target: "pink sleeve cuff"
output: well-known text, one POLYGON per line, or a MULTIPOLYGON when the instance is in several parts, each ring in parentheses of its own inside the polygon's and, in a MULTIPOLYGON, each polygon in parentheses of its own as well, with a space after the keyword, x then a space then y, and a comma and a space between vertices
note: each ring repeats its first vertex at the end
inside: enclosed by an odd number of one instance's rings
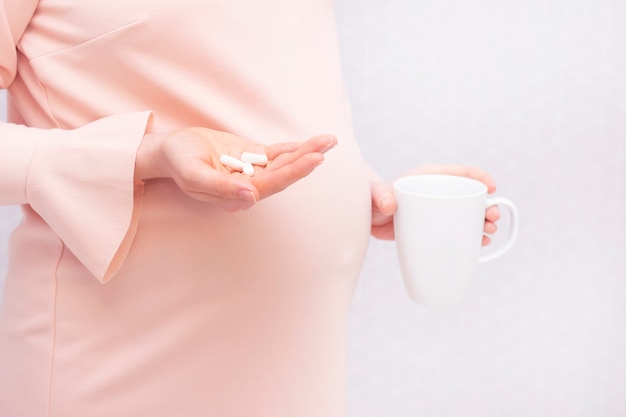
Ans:
POLYGON ((40 141, 32 157, 27 180, 27 198, 30 205, 57 234, 67 247, 99 281, 104 283, 113 277, 125 259, 135 234, 142 201, 143 183, 134 181, 134 169, 137 149, 145 133, 151 113, 141 112, 113 116, 98 120, 76 130, 65 130, 55 129, 48 131, 40 141))

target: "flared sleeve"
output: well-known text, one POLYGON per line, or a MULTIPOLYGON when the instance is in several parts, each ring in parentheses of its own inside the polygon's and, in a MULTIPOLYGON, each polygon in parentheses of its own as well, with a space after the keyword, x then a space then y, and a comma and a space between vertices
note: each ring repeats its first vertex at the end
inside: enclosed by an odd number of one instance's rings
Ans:
POLYGON ((4 123, 0 125, 0 204, 29 204, 55 232, 72 253, 79 259, 92 274, 102 282, 108 281, 118 269, 126 255, 134 236, 142 199, 143 183, 133 179, 136 153, 150 119, 150 112, 139 112, 106 117, 74 130, 50 129, 40 129, 4 123))
MULTIPOLYGON (((108 116, 75 129, 44 129, 9 123, 0 123, 0 205, 28 204, 38 213, 69 249, 98 280, 104 283, 114 276, 127 254, 135 234, 142 197, 143 183, 134 181, 134 171, 137 149, 146 131, 151 115, 149 111, 108 116)), ((0 88, 7 88, 15 78, 17 47, 20 37, 36 7, 37 0, 22 0, 16 1, 0 0, 0 88)))
POLYGON ((145 131, 150 115, 149 111, 108 117, 71 131, 56 129, 45 132, 32 154, 26 182, 26 196, 28 204, 41 216, 85 267, 102 282, 108 281, 117 271, 126 256, 135 233, 142 199, 143 182, 133 181, 136 151, 145 131))

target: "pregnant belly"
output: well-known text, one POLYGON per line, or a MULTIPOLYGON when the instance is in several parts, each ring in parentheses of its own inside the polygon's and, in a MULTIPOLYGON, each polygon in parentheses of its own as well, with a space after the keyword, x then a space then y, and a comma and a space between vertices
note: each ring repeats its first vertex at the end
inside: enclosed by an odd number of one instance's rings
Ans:
MULTIPOLYGON (((302 411, 296 415, 322 415, 315 411, 323 404, 342 404, 345 393, 345 336, 349 302, 366 250, 370 227, 370 194, 366 166, 352 150, 338 148, 329 153, 326 161, 307 178, 245 211, 232 214, 184 196, 171 181, 154 181, 146 187, 140 224, 130 252, 118 274, 105 285, 96 282, 67 250, 58 266, 55 283, 55 349, 53 369, 51 398, 60 406, 109 410, 143 397, 153 416, 170 406, 184 407, 203 403, 244 416, 234 408, 254 406, 270 414, 273 406, 302 411), (166 385, 177 389, 162 390, 166 385)), ((42 351, 43 359, 52 355, 42 351)))

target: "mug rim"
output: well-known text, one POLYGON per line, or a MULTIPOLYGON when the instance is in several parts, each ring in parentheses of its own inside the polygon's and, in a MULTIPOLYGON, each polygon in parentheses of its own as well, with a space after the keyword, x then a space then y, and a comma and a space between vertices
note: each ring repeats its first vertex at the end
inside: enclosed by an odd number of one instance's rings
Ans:
POLYGON ((474 179, 460 176, 445 174, 415 174, 396 179, 393 183, 393 187, 396 192, 414 196, 433 198, 447 198, 451 199, 458 198, 468 198, 486 195, 488 190, 486 185, 479 181, 474 179), (468 187, 468 191, 464 191, 447 194, 444 192, 426 191, 422 191, 411 189, 411 185, 415 186, 416 182, 431 190, 435 189, 438 186, 432 181, 444 181, 448 184, 452 184, 455 187, 468 187))

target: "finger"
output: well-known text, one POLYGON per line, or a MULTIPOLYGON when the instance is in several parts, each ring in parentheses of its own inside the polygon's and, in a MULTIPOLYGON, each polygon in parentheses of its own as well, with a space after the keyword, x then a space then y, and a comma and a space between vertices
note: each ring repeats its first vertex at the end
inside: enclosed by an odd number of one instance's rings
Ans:
POLYGON ((288 142, 271 145, 266 148, 266 152, 270 160, 274 164, 281 163, 282 166, 308 153, 313 153, 315 152, 324 153, 336 146, 337 142, 336 136, 325 134, 323 135, 319 135, 302 142, 288 142), (284 159, 282 155, 288 155, 291 157, 284 159))
POLYGON ((467 177, 477 180, 481 182, 486 185, 488 189, 488 193, 491 194, 496 191, 496 185, 494 180, 490 174, 478 168, 474 167, 467 167, 467 177))
POLYGON ((393 216, 397 209, 397 201, 393 192, 393 187, 390 183, 384 182, 372 182, 370 186, 371 190, 372 207, 371 234, 376 238, 384 240, 391 240, 395 239, 394 232, 393 216))
POLYGON ((487 236, 483 236, 482 239, 482 243, 481 241, 482 246, 486 246, 490 244, 491 243, 491 239, 487 236))
POLYGON ((282 154, 294 152, 301 146, 302 142, 279 142, 281 143, 276 143, 265 147, 265 152, 268 157, 270 161, 275 159, 282 154))
POLYGON ((377 210, 373 209, 372 212, 371 224, 375 226, 380 226, 390 222, 393 218, 393 215, 386 215, 377 210))
POLYGON ((373 225, 371 229, 371 235, 377 239, 386 240, 394 240, 395 238, 393 219, 391 221, 381 226, 373 225))
POLYGON ((323 154, 337 145, 337 139, 335 136, 328 134, 321 135, 315 136, 303 142, 300 148, 296 152, 302 155, 303 154, 313 152, 318 152, 323 154))
POLYGON ((496 185, 494 180, 491 175, 477 167, 461 165, 446 165, 430 164, 419 167, 411 172, 413 174, 443 174, 467 177, 477 180, 485 184, 488 188, 488 193, 490 194, 496 191, 496 185))
POLYGON ((237 173, 228 173, 216 170, 205 164, 197 164, 189 167, 175 179, 181 189, 195 198, 206 201, 218 199, 235 200, 241 200, 255 203, 258 199, 258 192, 254 185, 244 176, 237 173))
POLYGON ((496 222, 501 219, 500 218, 500 212, 498 207, 496 206, 491 206, 486 210, 486 214, 485 216, 487 220, 495 223, 496 222))
POLYGON ((393 191, 393 187, 390 183, 382 182, 371 182, 371 193, 373 213, 378 213, 383 216, 386 217, 392 216, 395 212, 397 208, 397 202, 393 191))
POLYGON ((492 222, 488 221, 486 221, 484 227, 484 233, 492 235, 497 232, 498 228, 497 225, 492 222))
POLYGON ((322 154, 316 152, 305 155, 286 165, 277 169, 260 171, 251 179, 258 190, 259 198, 265 198, 283 190, 300 179, 310 174, 313 170, 323 162, 324 158, 322 154))
POLYGON ((267 171, 275 171, 292 164, 300 158, 305 155, 316 153, 322 154, 333 148, 337 142, 335 137, 330 135, 320 135, 312 138, 304 142, 300 143, 298 147, 292 152, 282 153, 273 158, 265 169, 267 171))

